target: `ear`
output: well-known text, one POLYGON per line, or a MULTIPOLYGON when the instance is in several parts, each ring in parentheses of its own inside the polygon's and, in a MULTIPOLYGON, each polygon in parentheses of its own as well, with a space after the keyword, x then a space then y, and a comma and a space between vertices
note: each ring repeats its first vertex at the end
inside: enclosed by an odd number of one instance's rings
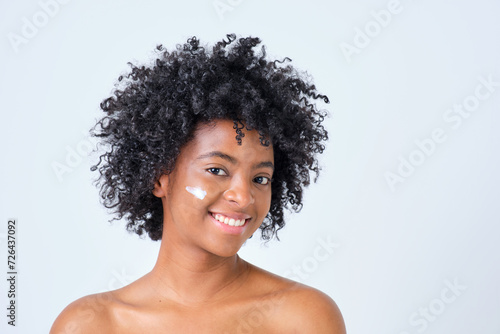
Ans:
POLYGON ((166 197, 167 193, 168 186, 169 180, 169 175, 163 174, 162 174, 157 181, 154 186, 154 188, 152 192, 155 196, 159 198, 166 197))

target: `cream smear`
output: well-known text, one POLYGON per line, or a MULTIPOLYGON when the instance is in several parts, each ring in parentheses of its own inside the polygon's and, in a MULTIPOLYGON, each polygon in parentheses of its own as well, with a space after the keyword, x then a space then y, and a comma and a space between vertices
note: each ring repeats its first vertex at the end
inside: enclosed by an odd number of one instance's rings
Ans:
POLYGON ((192 194, 197 198, 201 200, 203 200, 205 197, 207 193, 207 192, 198 187, 193 187, 187 186, 186 189, 188 192, 192 194))

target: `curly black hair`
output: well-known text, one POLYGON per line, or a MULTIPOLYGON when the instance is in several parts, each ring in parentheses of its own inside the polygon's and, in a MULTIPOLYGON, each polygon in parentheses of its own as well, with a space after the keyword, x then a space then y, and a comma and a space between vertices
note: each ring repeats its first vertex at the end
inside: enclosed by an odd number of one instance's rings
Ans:
POLYGON ((273 144, 275 163, 270 210, 261 226, 262 239, 269 240, 284 226, 284 208, 298 212, 302 207, 302 191, 310 182, 310 172, 315 172, 315 182, 319 172, 316 154, 324 151, 323 142, 328 139, 328 133, 321 124, 328 112, 317 108, 314 102, 320 100, 329 103, 327 96, 318 93, 306 74, 300 73, 289 64, 290 58, 272 61, 266 59, 266 50, 263 46, 256 53, 255 48, 261 41, 256 37, 238 38, 233 34, 213 46, 212 51, 202 46, 195 36, 169 53, 161 44, 156 49, 156 58, 150 66, 138 66, 128 63, 132 69, 127 75, 119 77, 113 95, 105 99, 99 106, 107 115, 100 119, 91 130, 92 135, 98 137, 107 150, 90 170, 101 173, 96 182, 100 187, 100 196, 105 207, 114 210, 116 220, 126 217, 128 230, 141 235, 146 232, 152 240, 160 240, 162 236, 163 220, 162 201, 151 193, 161 174, 169 174, 174 168, 176 159, 181 149, 192 137, 197 125, 220 119, 233 120, 237 140, 241 145, 242 127, 259 131, 261 145, 273 144))

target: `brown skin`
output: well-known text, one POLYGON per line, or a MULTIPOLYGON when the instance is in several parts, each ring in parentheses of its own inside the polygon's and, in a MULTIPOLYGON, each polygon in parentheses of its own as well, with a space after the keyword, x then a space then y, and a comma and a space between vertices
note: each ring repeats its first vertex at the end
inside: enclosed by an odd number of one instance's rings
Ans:
POLYGON ((246 131, 241 145, 237 144, 232 121, 220 120, 212 124, 199 126, 193 139, 183 147, 171 174, 161 176, 152 192, 162 200, 164 212, 164 226, 161 246, 157 262, 152 271, 136 281, 118 290, 83 297, 66 307, 53 324, 50 334, 77 333, 286 333, 344 334, 346 329, 339 309, 331 298, 319 291, 262 270, 239 258, 237 253, 243 244, 259 227, 270 208, 272 175, 274 159, 273 148, 261 145, 257 131, 246 131), (245 225, 230 233, 212 218, 217 213, 236 218, 246 218, 245 225), (208 192, 202 200, 185 190, 187 186, 200 188, 208 192))

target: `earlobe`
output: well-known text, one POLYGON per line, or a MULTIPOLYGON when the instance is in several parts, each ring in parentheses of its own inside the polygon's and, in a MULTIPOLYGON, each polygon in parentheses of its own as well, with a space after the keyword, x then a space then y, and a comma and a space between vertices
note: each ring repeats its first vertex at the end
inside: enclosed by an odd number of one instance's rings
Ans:
POLYGON ((168 182, 169 178, 168 175, 164 174, 159 177, 159 178, 156 182, 153 189, 152 193, 157 197, 161 198, 166 196, 168 187, 168 182))

